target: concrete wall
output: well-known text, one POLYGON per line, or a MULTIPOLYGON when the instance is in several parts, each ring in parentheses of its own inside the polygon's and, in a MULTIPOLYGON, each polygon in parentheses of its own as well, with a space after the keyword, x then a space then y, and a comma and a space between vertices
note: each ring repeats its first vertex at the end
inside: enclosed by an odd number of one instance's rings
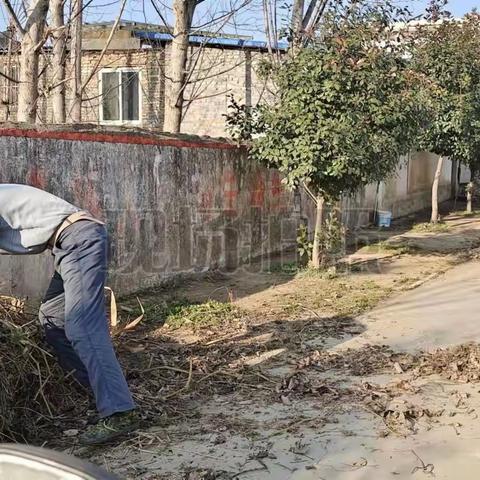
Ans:
MULTIPOLYGON (((431 191, 433 180, 437 166, 438 156, 424 152, 415 152, 404 159, 397 173, 397 175, 388 180, 380 191, 379 206, 380 209, 392 211, 394 217, 398 217, 427 208, 431 207, 431 191)), ((451 185, 452 179, 452 162, 449 160, 444 160, 440 181, 439 192, 439 201, 445 201, 451 197, 452 189, 451 185)))
MULTIPOLYGON (((344 222, 351 227, 368 224, 372 219, 372 214, 376 209, 391 211, 394 219, 431 207, 431 188, 437 164, 438 156, 425 152, 414 152, 401 160, 397 172, 384 182, 377 185, 369 185, 352 198, 346 198, 343 203, 344 215, 344 222)), ((452 197, 452 164, 451 160, 445 160, 443 166, 439 189, 439 199, 442 202, 452 197)))
MULTIPOLYGON (((249 265, 249 259, 281 251, 295 244, 297 225, 309 216, 313 206, 298 195, 284 191, 278 172, 260 167, 247 160, 245 153, 232 144, 195 137, 169 137, 124 133, 22 129, 1 127, 0 132, 0 182, 25 183, 43 188, 89 210, 107 222, 111 240, 111 284, 122 294, 155 285, 178 275, 199 273, 216 267, 227 272, 237 268, 257 269, 259 265, 249 265)), ((45 288, 52 270, 50 254, 28 257, 3 257, 0 261, 0 291, 33 296, 39 296, 45 288)))
MULTIPOLYGON (((107 130, 79 127, 40 129, 20 129, 14 125, 2 125, 0 129, 0 182, 14 182, 30 184, 48 190, 85 209, 107 222, 111 240, 111 285, 121 294, 156 285, 180 275, 195 274, 214 268, 228 272, 241 267, 253 272, 268 265, 268 254, 284 251, 296 245, 296 231, 300 222, 314 224, 314 204, 305 194, 288 192, 282 187, 280 173, 259 166, 248 160, 245 151, 226 141, 188 136, 161 136, 133 130, 107 130), (249 260, 262 258, 260 263, 249 260)), ((418 152, 404 159, 396 175, 379 186, 371 185, 343 203, 344 221, 350 229, 370 223, 374 209, 391 210, 395 218, 429 207, 431 186, 436 164, 436 156, 418 152)), ((0 291, 33 296, 41 295, 52 272, 52 261, 48 254, 34 257, 0 257, 0 291)), ((442 175, 440 199, 445 200, 451 196, 451 163, 446 161, 442 175)))

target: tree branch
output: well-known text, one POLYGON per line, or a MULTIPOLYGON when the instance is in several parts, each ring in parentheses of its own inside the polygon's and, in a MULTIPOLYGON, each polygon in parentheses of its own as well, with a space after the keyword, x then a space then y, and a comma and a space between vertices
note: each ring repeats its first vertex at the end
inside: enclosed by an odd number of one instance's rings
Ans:
POLYGON ((308 7, 307 12, 303 21, 303 30, 307 33, 312 34, 317 26, 330 0, 312 0, 308 7))
POLYGON ((83 92, 89 83, 95 75, 100 64, 113 38, 113 36, 119 25, 127 0, 122 0, 121 8, 117 17, 113 25, 108 38, 100 55, 95 64, 88 77, 84 83, 81 88, 81 92, 83 92))
POLYGON ((12 5, 9 0, 2 0, 5 7, 8 12, 8 13, 18 32, 22 35, 26 33, 17 16, 12 5))
MULTIPOLYGON (((242 9, 249 5, 254 0, 244 0, 238 7, 232 8, 232 10, 221 14, 217 17, 215 17, 208 21, 202 24, 198 25, 192 26, 190 33, 193 34, 197 32, 201 32, 201 30, 212 25, 216 24, 224 19, 229 20, 233 17, 233 15, 237 13, 242 9)), ((223 27, 226 24, 224 23, 223 27)))
POLYGON ((263 12, 265 31, 267 39, 267 44, 269 55, 273 58, 272 38, 270 28, 271 25, 269 11, 269 7, 268 0, 263 0, 262 5, 263 3, 263 12))
POLYGON ((15 79, 4 73, 0 70, 0 77, 2 77, 13 83, 18 84, 21 82, 17 79, 15 79))
POLYGON ((318 201, 317 198, 310 189, 306 183, 306 182, 302 181, 304 182, 300 182, 307 193, 317 206, 318 201))
POLYGON ((311 0, 308 6, 302 22, 302 28, 305 29, 308 24, 317 5, 320 0, 311 0))
POLYGON ((151 0, 151 3, 156 12, 157 13, 164 24, 165 27, 170 28, 172 27, 170 26, 165 18, 158 7, 155 2, 155 0, 151 0))

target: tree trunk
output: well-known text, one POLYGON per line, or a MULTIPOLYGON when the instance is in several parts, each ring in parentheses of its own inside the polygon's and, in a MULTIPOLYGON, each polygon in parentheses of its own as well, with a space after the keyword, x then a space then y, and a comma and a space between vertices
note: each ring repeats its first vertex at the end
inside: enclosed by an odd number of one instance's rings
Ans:
POLYGON ((315 268, 317 269, 321 267, 323 255, 321 249, 320 243, 323 226, 323 219, 324 199, 320 194, 316 200, 316 220, 314 238, 313 246, 311 263, 311 267, 315 268))
POLYGON ((456 210, 458 201, 459 191, 460 182, 461 176, 461 168, 462 166, 461 162, 457 161, 456 164, 456 170, 454 174, 455 179, 454 198, 454 210, 456 210))
POLYGON ((54 27, 53 38, 53 62, 54 74, 52 80, 53 87, 52 96, 53 122, 58 124, 65 123, 66 119, 65 98, 65 53, 66 47, 64 21, 64 5, 63 0, 51 0, 51 4, 52 26, 54 27))
POLYGON ((438 159, 437 166, 432 187, 432 206, 431 223, 438 223, 439 218, 438 207, 438 190, 442 171, 444 159, 442 155, 438 159))
POLYGON ((474 191, 474 182, 476 173, 473 169, 469 169, 471 170, 470 177, 470 182, 468 183, 467 190, 467 201, 466 212, 469 213, 473 213, 472 203, 474 191))
POLYGON ((293 4, 291 26, 292 46, 294 50, 298 49, 301 46, 303 38, 303 20, 304 4, 304 0, 295 0, 293 4))
POLYGON ((82 32, 83 4, 82 0, 75 0, 72 2, 71 37, 71 49, 70 54, 72 70, 72 81, 71 85, 72 95, 72 100, 69 112, 69 115, 71 123, 81 122, 82 90, 81 72, 82 68, 81 60, 82 52, 82 43, 81 36, 82 32))
POLYGON ((26 23, 25 32, 22 36, 21 44, 21 48, 18 97, 18 105, 17 120, 20 122, 35 123, 37 117, 38 89, 39 57, 43 41, 44 30, 48 8, 48 0, 33 0, 27 12, 28 18, 26 23))
POLYGON ((179 133, 181 128, 186 74, 186 67, 188 54, 189 38, 189 32, 191 28, 196 2, 195 0, 174 0, 173 5, 173 9, 175 17, 175 21, 173 33, 173 40, 171 44, 170 63, 170 70, 167 74, 166 85, 166 99, 165 106, 164 131, 175 133, 179 133))
MULTIPOLYGON (((15 35, 15 28, 13 23, 10 19, 10 23, 7 28, 8 40, 7 59, 6 72, 11 79, 12 75, 12 42, 15 35)), ((6 121, 10 121, 11 110, 13 98, 12 92, 13 94, 12 82, 10 79, 6 79, 6 87, 3 98, 3 102, 6 106, 6 113, 5 117, 6 121)))

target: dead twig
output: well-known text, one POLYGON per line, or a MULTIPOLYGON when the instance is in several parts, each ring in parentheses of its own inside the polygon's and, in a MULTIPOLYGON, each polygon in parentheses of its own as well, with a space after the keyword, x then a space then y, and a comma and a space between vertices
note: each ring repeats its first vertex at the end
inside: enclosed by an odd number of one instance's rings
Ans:
POLYGON ((417 472, 418 471, 423 471, 424 473, 429 475, 434 476, 434 465, 430 463, 429 464, 425 464, 424 462, 414 450, 410 450, 415 456, 421 464, 420 466, 417 466, 413 468, 411 473, 413 474, 417 472))
POLYGON ((256 468, 244 470, 235 474, 229 478, 232 480, 246 474, 251 473, 268 470, 265 465, 262 465, 262 468, 256 468))
POLYGON ((193 360, 194 359, 190 358, 188 377, 187 381, 184 387, 183 387, 179 390, 175 392, 173 392, 164 397, 165 399, 166 400, 177 396, 189 390, 190 388, 191 383, 193 374, 193 360))

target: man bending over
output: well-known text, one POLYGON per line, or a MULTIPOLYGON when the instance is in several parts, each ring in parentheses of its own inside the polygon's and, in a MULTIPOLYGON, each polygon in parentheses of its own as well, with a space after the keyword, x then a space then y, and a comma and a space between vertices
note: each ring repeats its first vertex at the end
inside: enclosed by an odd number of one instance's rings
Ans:
POLYGON ((130 391, 114 351, 109 331, 104 300, 104 288, 107 271, 107 233, 104 224, 86 212, 51 194, 29 186, 14 184, 0 184, 0 254, 17 255, 39 254, 50 248, 54 258, 55 272, 40 309, 40 320, 45 330, 46 340, 53 348, 61 366, 72 373, 80 383, 92 389, 101 419, 97 424, 89 427, 80 437, 81 442, 87 444, 104 443, 137 427, 138 417, 130 391))

